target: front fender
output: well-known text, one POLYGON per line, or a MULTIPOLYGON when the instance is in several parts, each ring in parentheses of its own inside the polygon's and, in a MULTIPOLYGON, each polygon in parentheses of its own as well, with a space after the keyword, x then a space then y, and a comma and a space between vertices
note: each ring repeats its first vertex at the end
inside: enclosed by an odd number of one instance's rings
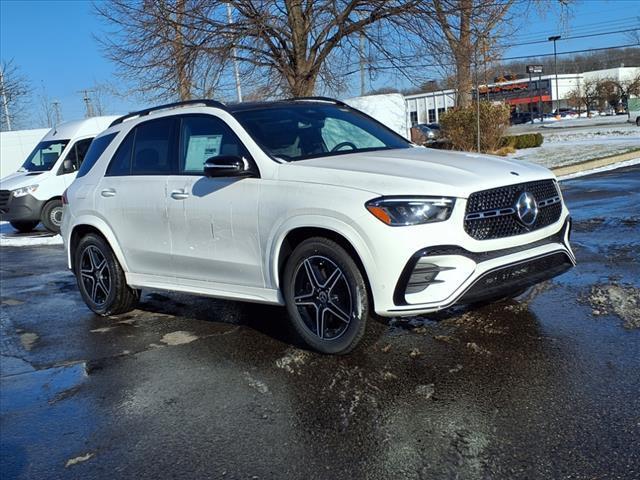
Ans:
POLYGON ((301 214, 290 217, 272 229, 266 249, 269 254, 266 258, 264 269, 266 273, 266 285, 272 288, 280 288, 278 267, 281 248, 286 236, 292 231, 298 228, 316 228, 329 230, 345 238, 355 250, 364 266, 367 277, 372 278, 376 269, 375 259, 363 233, 354 227, 353 221, 345 217, 341 218, 316 214, 301 214))

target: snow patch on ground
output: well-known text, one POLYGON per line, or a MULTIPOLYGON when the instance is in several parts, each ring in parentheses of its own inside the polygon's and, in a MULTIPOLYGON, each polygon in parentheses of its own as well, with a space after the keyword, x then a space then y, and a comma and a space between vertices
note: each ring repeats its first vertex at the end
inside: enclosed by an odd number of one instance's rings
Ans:
POLYGON ((633 286, 607 285, 594 285, 587 299, 591 306, 593 315, 598 316, 614 314, 623 320, 623 324, 625 328, 632 329, 640 328, 640 290, 633 286))
POLYGON ((32 232, 27 234, 19 233, 7 222, 0 222, 0 246, 29 246, 52 245, 62 245, 63 241, 61 236, 52 234, 43 229, 37 229, 32 232))
MULTIPOLYGON (((509 157, 513 159, 526 161, 542 165, 546 167, 558 167, 625 153, 640 149, 640 129, 634 125, 617 122, 616 126, 593 125, 593 119, 580 119, 581 125, 585 125, 585 128, 564 129, 556 129, 548 132, 543 130, 544 142, 541 147, 519 150, 509 157)), ((637 157, 640 158, 640 150, 637 157)))

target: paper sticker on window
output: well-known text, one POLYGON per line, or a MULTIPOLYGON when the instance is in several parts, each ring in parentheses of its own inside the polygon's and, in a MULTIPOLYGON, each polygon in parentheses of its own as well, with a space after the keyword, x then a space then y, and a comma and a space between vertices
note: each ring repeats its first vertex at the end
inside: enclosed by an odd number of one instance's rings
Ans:
POLYGON ((186 171, 196 171, 201 172, 207 159, 220 155, 220 150, 222 135, 193 135, 189 137, 184 169, 186 171))

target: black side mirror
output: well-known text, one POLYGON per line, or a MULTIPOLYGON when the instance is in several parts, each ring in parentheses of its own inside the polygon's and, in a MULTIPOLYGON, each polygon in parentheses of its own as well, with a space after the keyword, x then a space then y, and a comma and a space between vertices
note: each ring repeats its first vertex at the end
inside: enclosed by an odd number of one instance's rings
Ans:
POLYGON ((204 163, 204 175, 207 177, 217 177, 240 176, 248 175, 251 173, 245 166, 244 160, 240 156, 226 155, 211 157, 204 163))
POLYGON ((64 173, 70 173, 74 171, 75 170, 74 167, 72 160, 68 159, 65 159, 63 162, 63 169, 64 173))

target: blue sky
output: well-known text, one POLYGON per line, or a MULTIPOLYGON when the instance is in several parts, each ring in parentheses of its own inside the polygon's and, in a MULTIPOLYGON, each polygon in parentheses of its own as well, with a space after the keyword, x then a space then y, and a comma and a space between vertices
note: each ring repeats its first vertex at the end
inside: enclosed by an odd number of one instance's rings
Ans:
MULTIPOLYGON (((81 90, 97 83, 111 82, 117 85, 114 66, 102 56, 101 48, 93 36, 103 31, 103 26, 92 12, 91 1, 81 0, 58 1, 0 0, 0 57, 5 60, 13 59, 38 93, 44 87, 49 97, 61 102, 65 120, 80 118, 84 113, 81 90)), ((545 39, 556 31, 564 35, 620 30, 640 23, 640 0, 578 0, 574 6, 569 22, 563 25, 553 11, 542 16, 533 13, 520 27, 513 42, 545 39)), ((630 43, 629 39, 621 32, 617 34, 558 42, 558 51, 564 51, 603 47, 630 43)), ((506 54, 512 56, 546 53, 552 52, 551 44, 545 43, 511 48, 506 54)), ((111 113, 123 113, 141 106, 134 102, 111 98, 108 107, 111 113)), ((388 85, 404 88, 408 86, 403 78, 390 74, 377 80, 373 87, 388 85)), ((358 79, 355 75, 353 81, 355 95, 358 79)))

